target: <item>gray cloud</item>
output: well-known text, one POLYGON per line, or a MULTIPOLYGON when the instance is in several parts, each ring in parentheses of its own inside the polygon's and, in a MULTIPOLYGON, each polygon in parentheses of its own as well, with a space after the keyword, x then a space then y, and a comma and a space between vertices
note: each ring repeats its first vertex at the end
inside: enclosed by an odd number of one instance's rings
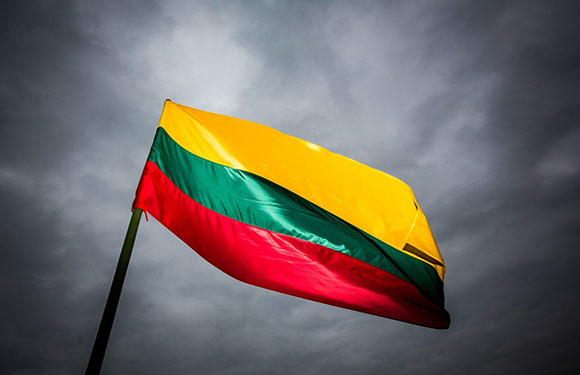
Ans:
POLYGON ((446 297, 453 321, 449 331, 434 331, 302 300, 241 284, 213 268, 155 221, 142 222, 103 370, 107 373, 385 373, 569 373, 579 369, 577 273, 580 220, 579 127, 580 29, 574 17, 579 9, 571 2, 512 1, 508 2, 261 2, 227 3, 143 2, 38 2, 34 7, 12 3, 1 12, 0 113, 0 201, 5 213, 0 225, 0 293, 5 307, 0 310, 0 368, 2 373, 80 373, 86 364, 128 220, 130 204, 164 99, 261 122, 394 174, 411 185, 428 216, 448 266, 446 297))

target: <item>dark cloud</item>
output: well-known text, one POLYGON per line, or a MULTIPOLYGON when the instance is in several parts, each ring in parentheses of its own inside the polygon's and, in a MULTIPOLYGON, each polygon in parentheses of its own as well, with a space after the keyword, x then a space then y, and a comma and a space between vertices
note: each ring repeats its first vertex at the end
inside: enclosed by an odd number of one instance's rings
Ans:
POLYGON ((310 302, 241 284, 216 270, 153 220, 142 223, 103 369, 103 373, 387 373, 570 373, 580 369, 577 285, 580 192, 579 111, 580 24, 574 20, 579 8, 572 2, 508 1, 366 2, 244 2, 234 3, 98 2, 39 2, 34 5, 10 3, 0 13, 2 59, 0 63, 0 202, 5 215, 0 224, 0 294, 5 305, 0 311, 0 369, 2 373, 80 373, 86 364, 128 219, 132 197, 164 99, 261 122, 317 143, 400 177, 411 185, 428 216, 448 266, 446 296, 453 323, 448 331, 431 330, 310 302))

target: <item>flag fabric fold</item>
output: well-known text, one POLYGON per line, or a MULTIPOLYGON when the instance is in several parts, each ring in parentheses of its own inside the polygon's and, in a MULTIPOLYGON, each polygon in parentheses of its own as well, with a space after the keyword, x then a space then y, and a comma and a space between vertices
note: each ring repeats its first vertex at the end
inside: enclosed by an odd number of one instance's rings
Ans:
POLYGON ((202 111, 166 101, 154 141, 139 184, 133 206, 149 213, 208 261, 231 276, 247 283, 307 299, 434 328, 448 328, 450 318, 444 307, 443 282, 445 266, 424 214, 417 203, 410 188, 398 179, 308 142, 252 122, 202 111))

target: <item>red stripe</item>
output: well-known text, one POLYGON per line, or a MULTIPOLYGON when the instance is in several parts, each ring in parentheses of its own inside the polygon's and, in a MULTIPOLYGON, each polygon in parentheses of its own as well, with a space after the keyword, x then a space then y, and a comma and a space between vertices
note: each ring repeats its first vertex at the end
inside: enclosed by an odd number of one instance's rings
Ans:
POLYGON ((284 293, 328 304, 434 328, 447 328, 449 324, 449 315, 427 300, 413 285, 380 269, 334 250, 303 240, 248 225, 219 214, 200 205, 185 194, 152 162, 147 162, 138 189, 133 207, 147 211, 213 265, 235 278, 247 283, 284 293))

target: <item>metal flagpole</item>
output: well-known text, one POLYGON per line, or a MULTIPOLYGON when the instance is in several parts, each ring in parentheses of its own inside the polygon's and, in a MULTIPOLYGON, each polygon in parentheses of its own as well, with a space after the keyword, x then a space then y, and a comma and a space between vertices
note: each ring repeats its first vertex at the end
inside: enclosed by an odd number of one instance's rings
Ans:
POLYGON ((136 236, 140 220, 142 213, 142 209, 135 208, 132 214, 115 273, 107 300, 94 344, 85 374, 90 375, 99 374, 101 369, 118 304, 136 236))

